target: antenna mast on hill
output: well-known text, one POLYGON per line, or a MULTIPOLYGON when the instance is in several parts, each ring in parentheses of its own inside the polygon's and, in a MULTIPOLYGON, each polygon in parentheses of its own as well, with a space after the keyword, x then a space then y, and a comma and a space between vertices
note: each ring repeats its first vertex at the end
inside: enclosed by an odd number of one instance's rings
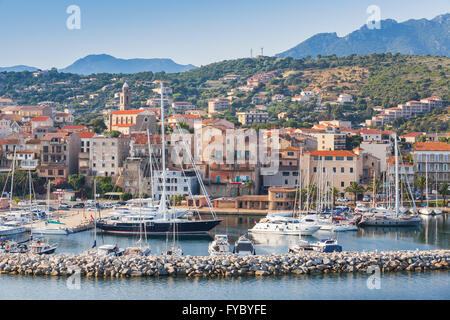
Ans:
POLYGON ((264 53, 262 52, 264 52, 264 48, 262 46, 261 48, 261 56, 264 57, 264 53))

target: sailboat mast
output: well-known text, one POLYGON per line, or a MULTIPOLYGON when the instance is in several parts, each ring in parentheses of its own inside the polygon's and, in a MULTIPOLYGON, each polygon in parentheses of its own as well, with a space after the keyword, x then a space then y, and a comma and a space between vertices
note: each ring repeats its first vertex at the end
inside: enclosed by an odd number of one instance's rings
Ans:
POLYGON ((428 192, 428 156, 427 154, 425 155, 426 161, 426 194, 427 208, 429 207, 428 192))
POLYGON ((394 134, 395 144, 394 142, 395 152, 394 150, 395 156, 395 209, 396 215, 398 218, 399 210, 399 179, 398 160, 398 151, 397 134, 394 134))
POLYGON ((299 210, 300 210, 299 214, 301 214, 302 208, 302 173, 302 163, 303 149, 302 147, 300 151, 299 168, 299 175, 300 195, 299 194, 300 203, 299 210))
POLYGON ((150 137, 150 133, 148 128, 147 130, 148 149, 149 153, 149 163, 150 175, 151 193, 151 197, 152 207, 154 203, 154 190, 153 179, 153 175, 152 156, 152 151, 150 137))
POLYGON ((161 96, 161 122, 162 144, 162 191, 160 203, 160 209, 163 213, 165 218, 167 218, 166 213, 167 215, 166 204, 166 174, 165 153, 165 136, 164 103, 163 97, 164 93, 164 85, 162 81, 160 82, 161 96))
POLYGON ((13 192, 14 178, 15 168, 16 150, 16 146, 14 146, 13 162, 12 169, 11 185, 10 198, 10 203, 9 208, 10 206, 10 211, 12 211, 13 192))

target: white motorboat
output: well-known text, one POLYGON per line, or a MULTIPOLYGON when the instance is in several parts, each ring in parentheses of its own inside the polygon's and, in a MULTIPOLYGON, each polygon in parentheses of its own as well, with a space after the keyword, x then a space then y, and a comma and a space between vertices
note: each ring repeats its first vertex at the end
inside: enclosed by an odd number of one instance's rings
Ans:
POLYGON ((220 234, 216 234, 214 239, 210 244, 208 250, 209 254, 212 256, 227 256, 232 254, 229 242, 228 241, 228 236, 226 235, 220 234))
POLYGON ((60 227, 44 227, 40 228, 39 227, 35 228, 32 228, 31 231, 33 234, 48 235, 67 235, 70 233, 71 233, 69 229, 60 227))
POLYGON ((0 226, 0 236, 10 236, 24 233, 26 232, 26 228, 22 225, 18 223, 14 222, 8 222, 0 226))
POLYGON ((233 250, 234 254, 243 256, 244 255, 255 255, 256 253, 253 242, 247 237, 243 235, 235 242, 235 246, 233 250))
POLYGON ((436 215, 440 215, 444 212, 439 208, 435 208, 434 210, 434 214, 436 215))
POLYGON ((279 221, 273 221, 266 218, 262 218, 259 222, 255 224, 253 228, 248 230, 249 232, 254 233, 261 233, 280 234, 284 234, 285 228, 286 223, 279 221))
POLYGON ((355 213, 359 213, 361 214, 367 212, 369 210, 366 206, 366 205, 362 203, 358 203, 355 208, 354 211, 355 213))
POLYGON ((53 254, 56 250, 58 246, 58 244, 49 244, 48 242, 44 241, 42 241, 38 236, 38 238, 31 240, 31 242, 29 246, 30 247, 30 251, 31 253, 40 255, 47 254, 53 254))
POLYGON ((269 213, 268 211, 267 217, 293 217, 293 211, 270 211, 269 213))
POLYGON ((426 215, 434 215, 435 213, 433 209, 428 207, 424 207, 424 208, 419 209, 419 214, 426 215))
POLYGON ((316 251, 325 253, 336 252, 341 252, 343 247, 338 244, 337 239, 324 239, 318 242, 314 243, 310 243, 304 240, 300 239, 298 244, 297 244, 293 246, 289 247, 289 253, 300 253, 306 251, 316 251))

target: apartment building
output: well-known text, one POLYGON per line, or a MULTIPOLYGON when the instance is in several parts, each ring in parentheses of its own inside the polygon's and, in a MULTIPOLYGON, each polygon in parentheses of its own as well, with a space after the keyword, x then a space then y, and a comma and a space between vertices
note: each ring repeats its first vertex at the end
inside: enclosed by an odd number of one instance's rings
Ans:
POLYGON ((106 135, 95 135, 90 140, 89 167, 93 176, 118 176, 123 165, 123 161, 129 156, 130 138, 122 135, 116 138, 106 135))
POLYGON ((328 126, 323 129, 303 129, 301 130, 304 134, 309 135, 317 139, 317 150, 330 150, 328 151, 337 150, 344 150, 346 146, 346 134, 341 132, 339 128, 332 126, 328 126))
POLYGON ((310 183, 320 185, 326 185, 326 188, 335 187, 343 193, 345 188, 349 186, 351 182, 355 182, 362 183, 362 171, 363 165, 362 158, 353 152, 344 150, 326 151, 319 150, 305 153, 304 152, 301 167, 302 173, 302 177, 305 177, 306 183, 310 183))
POLYGON ((381 113, 375 116, 371 120, 366 120, 366 124, 369 126, 380 126, 397 118, 402 117, 409 117, 414 116, 418 114, 422 114, 431 112, 434 108, 443 106, 443 102, 441 98, 435 96, 433 97, 425 98, 418 101, 409 101, 404 104, 400 104, 396 107, 386 109, 381 113))
POLYGON ((239 122, 244 125, 251 125, 256 124, 267 123, 269 119, 269 116, 267 112, 262 112, 253 111, 249 112, 237 112, 236 114, 239 122))
POLYGON ((450 144, 442 142, 418 142, 415 146, 413 151, 414 165, 414 170, 416 177, 425 176, 428 174, 428 178, 430 182, 430 190, 435 190, 436 183, 440 185, 445 182, 450 182, 450 144))
POLYGON ((208 113, 211 115, 221 111, 229 110, 231 107, 230 100, 227 98, 217 98, 210 100, 208 103, 208 113))
POLYGON ((41 177, 51 179, 58 179, 62 178, 67 179, 69 175, 78 173, 78 155, 81 146, 78 134, 69 134, 62 132, 58 132, 56 133, 47 133, 41 140, 41 144, 40 163, 38 167, 38 175, 41 177))
MULTIPOLYGON (((165 176, 166 182, 166 195, 169 199, 172 196, 182 195, 186 196, 199 194, 199 184, 194 170, 183 170, 171 168, 166 170, 165 176)), ((153 199, 157 200, 161 200, 163 188, 163 175, 162 171, 154 171, 155 177, 154 186, 153 199)))

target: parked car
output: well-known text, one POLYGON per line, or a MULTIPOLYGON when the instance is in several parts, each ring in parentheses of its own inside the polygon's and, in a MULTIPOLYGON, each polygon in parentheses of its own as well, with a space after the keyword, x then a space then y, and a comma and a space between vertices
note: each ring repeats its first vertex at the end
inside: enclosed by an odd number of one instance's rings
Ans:
POLYGON ((349 199, 344 197, 345 198, 340 198, 336 200, 339 202, 346 202, 351 201, 349 199))
POLYGON ((71 207, 71 205, 63 203, 61 205, 60 203, 59 209, 62 210, 69 210, 71 207))
POLYGON ((367 196, 363 197, 363 202, 369 202, 370 200, 370 196, 367 196))
POLYGON ((86 206, 82 203, 78 203, 76 204, 75 204, 71 207, 74 208, 83 208, 86 206))

